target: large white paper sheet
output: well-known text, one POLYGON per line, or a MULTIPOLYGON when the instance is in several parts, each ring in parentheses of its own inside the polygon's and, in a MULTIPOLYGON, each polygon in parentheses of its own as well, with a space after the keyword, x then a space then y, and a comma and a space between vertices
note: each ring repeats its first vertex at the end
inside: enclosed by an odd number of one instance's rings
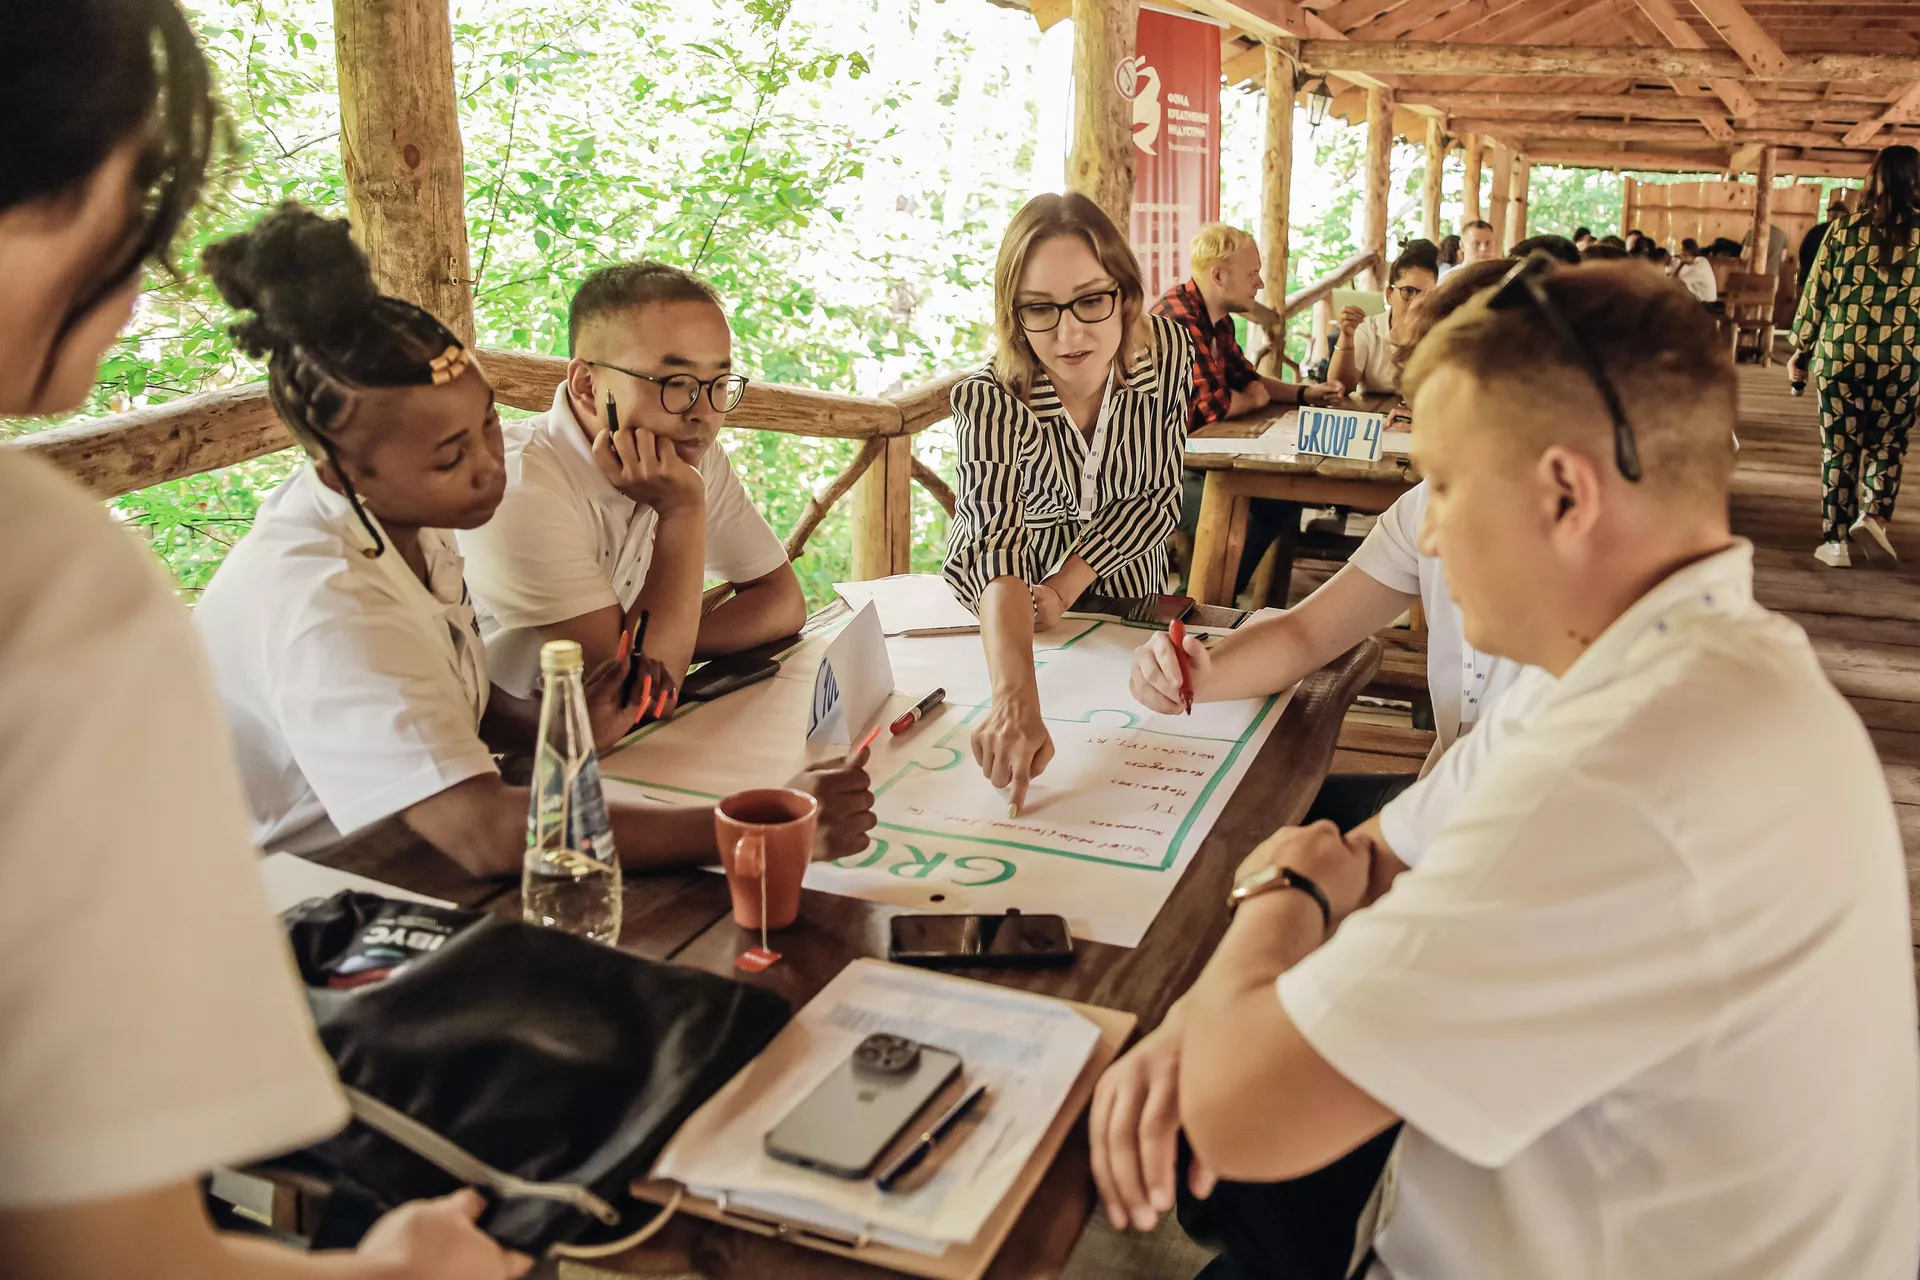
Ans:
POLYGON ((862 959, 849 965, 794 1017, 767 1049, 684 1124, 655 1163, 654 1176, 679 1181, 697 1194, 777 1218, 853 1235, 869 1230, 884 1243, 925 1253, 940 1253, 948 1242, 972 1241, 1011 1187, 1060 1109, 1099 1039, 1099 1027, 1063 1003, 972 981, 862 959), (846 1060, 863 1037, 883 1030, 958 1053, 966 1082, 988 1083, 987 1103, 934 1157, 935 1171, 905 1193, 882 1194, 870 1180, 850 1180, 792 1166, 764 1154, 763 1135, 846 1060))
POLYGON ((877 607, 886 636, 970 633, 979 631, 978 619, 956 599, 944 578, 936 574, 904 574, 866 581, 834 584, 836 593, 854 610, 871 602, 877 607))
MULTIPOLYGON (((988 711, 991 692, 978 636, 888 639, 896 689, 883 714, 896 717, 936 686, 947 689, 947 700, 905 736, 881 735, 871 763, 879 824, 867 851, 810 867, 805 883, 812 888, 911 909, 998 914, 1010 908, 1065 916, 1075 936, 1125 946, 1137 945, 1273 728, 1288 696, 1197 706, 1191 716, 1161 716, 1142 709, 1126 692, 1132 654, 1149 630, 1121 623, 1072 620, 1035 640, 1041 705, 1058 755, 1032 786, 1020 817, 1007 817, 1008 797, 988 784, 969 754, 972 725, 988 711)), ((733 791, 782 782, 802 767, 814 674, 826 641, 817 637, 786 657, 780 675, 650 727, 601 761, 602 776, 615 791, 629 785, 659 801, 713 800, 733 791)))

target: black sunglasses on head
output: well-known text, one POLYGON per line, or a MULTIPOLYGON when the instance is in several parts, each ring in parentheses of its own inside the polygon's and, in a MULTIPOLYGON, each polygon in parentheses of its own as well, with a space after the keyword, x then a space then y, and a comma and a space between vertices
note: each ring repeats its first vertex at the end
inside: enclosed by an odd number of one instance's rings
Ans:
POLYGON ((1513 269, 1497 285, 1487 305, 1494 310, 1507 310, 1530 305, 1542 318, 1565 353, 1576 361, 1587 373, 1605 403, 1612 420, 1618 469, 1626 480, 1637 483, 1642 479, 1636 436, 1613 385, 1593 349, 1578 336, 1562 312, 1553 303, 1545 287, 1544 278, 1558 268, 1556 260, 1543 251, 1536 251, 1513 269))

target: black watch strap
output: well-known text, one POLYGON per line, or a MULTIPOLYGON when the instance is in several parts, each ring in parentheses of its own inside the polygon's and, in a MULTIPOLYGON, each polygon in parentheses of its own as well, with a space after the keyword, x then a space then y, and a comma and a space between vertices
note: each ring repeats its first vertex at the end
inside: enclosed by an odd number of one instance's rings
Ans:
POLYGON ((1287 887, 1299 890, 1312 899, 1321 914, 1323 927, 1323 936, 1331 936, 1331 910, 1330 903, 1325 893, 1315 881, 1287 867, 1281 871, 1280 882, 1287 887))
POLYGON ((1228 900, 1230 914, 1249 898, 1281 889, 1295 889, 1307 895, 1318 908, 1322 917, 1323 937, 1331 935, 1331 909, 1329 900, 1319 885, 1310 878, 1290 868, 1269 866, 1247 878, 1235 886, 1228 900))

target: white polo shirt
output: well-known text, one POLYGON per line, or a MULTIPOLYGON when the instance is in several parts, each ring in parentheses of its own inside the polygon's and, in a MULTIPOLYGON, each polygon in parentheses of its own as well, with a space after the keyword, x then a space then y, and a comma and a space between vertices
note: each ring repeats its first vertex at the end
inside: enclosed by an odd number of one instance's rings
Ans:
POLYGON ((1391 335, 1391 317, 1389 312, 1384 311, 1368 316, 1357 328, 1354 335, 1354 352, 1362 382, 1358 388, 1348 388, 1349 392, 1358 391, 1376 393, 1397 391, 1399 371, 1394 362, 1394 345, 1391 335))
POLYGON ((1378 520, 1351 558, 1351 563, 1376 581, 1396 591, 1420 596, 1428 627, 1427 681, 1434 711, 1437 751, 1444 752, 1477 722, 1522 669, 1519 664, 1474 650, 1465 640, 1463 622, 1449 595, 1439 559, 1418 552, 1418 534, 1426 509, 1428 490, 1424 481, 1399 498, 1378 520))
POLYGON ((1705 257, 1697 257, 1690 262, 1683 262, 1675 271, 1675 279, 1701 302, 1711 304, 1717 300, 1717 283, 1711 263, 1705 257))
MULTIPOLYGON (((507 691, 524 694, 538 671, 539 628, 615 605, 627 610, 642 590, 653 551, 658 513, 622 495, 597 467, 587 432, 578 424, 562 383, 547 414, 508 425, 505 432, 508 489, 502 505, 487 526, 458 534, 497 682, 507 691)), ((717 440, 696 464, 706 486, 706 577, 740 583, 762 578, 788 562, 783 545, 751 501, 717 440)))
POLYGON ((1802 631, 1752 601, 1750 545, 1743 542, 1672 575, 1623 614, 1558 681, 1534 671, 1496 713, 1505 731, 1420 864, 1277 983, 1279 997, 1307 1039, 1339 1072, 1405 1119, 1395 1199, 1377 1248, 1391 1280, 1539 1277, 1572 1280, 1748 1280, 1757 1276, 1911 1280, 1920 1261, 1920 1070, 1902 847, 1880 765, 1860 721, 1827 681, 1802 631))
POLYGON ((205 658, 180 601, 149 555, 72 484, 36 459, 0 447, 0 732, 0 1210, 101 1201, 193 1179, 211 1168, 295 1149, 339 1129, 348 1117, 266 899, 248 836, 230 742, 205 658))
POLYGON ((304 853, 324 846, 496 766, 477 729, 490 692, 484 646, 462 582, 462 563, 451 536, 440 530, 420 532, 433 587, 424 585, 391 546, 377 559, 362 554, 373 545, 345 498, 326 487, 310 464, 291 476, 264 501, 252 528, 220 568, 195 611, 236 741, 256 842, 267 849, 304 853))

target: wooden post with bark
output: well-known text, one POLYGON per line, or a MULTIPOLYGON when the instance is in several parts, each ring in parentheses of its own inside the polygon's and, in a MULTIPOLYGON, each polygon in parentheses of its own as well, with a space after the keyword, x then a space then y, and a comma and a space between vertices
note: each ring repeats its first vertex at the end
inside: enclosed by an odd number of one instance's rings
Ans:
MULTIPOLYGON (((1286 47, 1272 42, 1266 46, 1266 110, 1263 167, 1262 217, 1261 236, 1265 294, 1274 313, 1279 316, 1287 293, 1290 223, 1290 193, 1293 157, 1293 123, 1295 107, 1295 64, 1286 47)), ((1273 374, 1280 375, 1279 360, 1285 356, 1285 319, 1266 331, 1267 343, 1274 353, 1273 374)))
POLYGON ((1483 141, 1478 135, 1468 135, 1464 141, 1464 174, 1463 199, 1460 231, 1467 223, 1482 219, 1481 204, 1481 183, 1483 163, 1483 141))
POLYGON ((1752 245, 1749 257, 1749 271, 1764 274, 1767 270, 1772 222, 1771 200, 1774 177, 1775 148, 1765 147, 1759 154, 1755 178, 1756 184, 1752 230, 1751 235, 1752 245))
POLYGON ((1508 242, 1507 225, 1513 169, 1513 147, 1503 143, 1495 143, 1492 178, 1488 202, 1487 220, 1492 226, 1496 251, 1503 251, 1508 242))
POLYGON ((1531 162, 1523 152, 1515 155, 1511 193, 1508 208, 1508 228, 1506 238, 1506 249, 1529 237, 1529 195, 1531 162))
POLYGON ((1067 187, 1088 196, 1105 211, 1123 236, 1130 236, 1130 215, 1135 183, 1132 100, 1122 96, 1116 75, 1132 75, 1139 0, 1073 0, 1074 42, 1073 70, 1074 119, 1072 144, 1068 159, 1067 187))
POLYGON ((886 437, 884 450, 875 458, 854 488, 851 570, 854 580, 865 580, 909 572, 912 542, 912 437, 901 435, 886 437))
POLYGON ((341 145, 350 219, 382 290, 426 308, 468 343, 474 334, 468 239, 464 205, 464 153, 458 120, 448 0, 334 0, 335 39, 342 123, 341 145))
MULTIPOLYGON (((1373 86, 1367 90, 1367 136, 1363 249, 1376 255, 1381 264, 1387 263, 1387 222, 1394 107, 1391 90, 1373 86)), ((1384 266, 1369 272, 1368 288, 1376 290, 1384 289, 1387 281, 1384 266)))
POLYGON ((1423 236, 1437 244, 1442 237, 1441 214, 1445 151, 1442 125, 1439 119, 1430 117, 1427 121, 1426 146, 1426 169, 1423 179, 1423 236))

